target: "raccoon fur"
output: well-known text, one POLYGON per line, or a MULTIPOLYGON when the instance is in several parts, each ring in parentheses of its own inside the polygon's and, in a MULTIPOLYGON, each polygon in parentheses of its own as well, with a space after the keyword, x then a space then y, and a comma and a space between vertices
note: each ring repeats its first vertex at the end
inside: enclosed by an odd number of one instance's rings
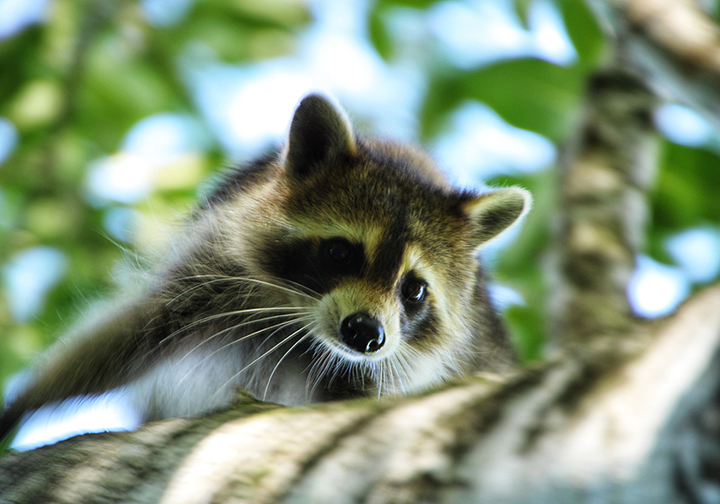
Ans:
POLYGON ((128 389, 144 421, 206 412, 227 404, 240 386, 261 399, 291 405, 362 396, 374 397, 417 392, 456 376, 481 370, 500 372, 511 366, 515 357, 487 293, 484 274, 477 259, 478 248, 517 221, 528 209, 531 198, 525 190, 514 187, 479 193, 451 188, 427 155, 411 146, 356 136, 344 112, 320 94, 307 95, 294 113, 284 150, 231 172, 192 214, 165 257, 150 273, 150 280, 140 294, 117 303, 53 348, 38 362, 25 389, 7 405, 0 419, 0 438, 4 438, 23 417, 42 406, 71 398, 91 396, 122 387, 128 389))

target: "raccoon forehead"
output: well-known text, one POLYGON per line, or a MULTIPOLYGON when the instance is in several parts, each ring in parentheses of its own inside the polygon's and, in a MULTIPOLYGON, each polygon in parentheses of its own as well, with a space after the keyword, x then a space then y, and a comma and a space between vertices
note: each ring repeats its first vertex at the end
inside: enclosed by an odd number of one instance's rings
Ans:
POLYGON ((381 166, 383 170, 390 164, 396 173, 412 180, 413 184, 422 183, 439 189, 448 190, 452 189, 445 176, 432 159, 425 151, 411 144, 404 144, 388 140, 365 138, 359 138, 358 143, 359 156, 369 164, 381 166))
POLYGON ((434 206, 437 200, 455 196, 457 192, 449 185, 440 171, 421 150, 400 144, 376 140, 357 138, 358 148, 356 152, 337 156, 316 165, 312 174, 299 180, 290 173, 289 205, 296 211, 315 210, 319 207, 333 208, 336 212, 347 209, 355 213, 360 212, 370 217, 383 213, 390 216, 396 213, 397 208, 412 205, 427 205, 434 206))
POLYGON ((318 180, 289 192, 285 207, 285 213, 298 221, 300 228, 321 236, 335 233, 351 237, 359 241, 376 242, 380 235, 389 233, 394 236, 408 236, 416 231, 422 233, 430 229, 436 230, 445 228, 464 218, 459 204, 460 196, 431 186, 424 186, 407 181, 379 175, 383 170, 373 170, 362 176, 351 174, 328 178, 332 180, 318 180))
POLYGON ((344 238, 352 242, 364 244, 369 249, 373 249, 378 245, 383 235, 383 227, 374 222, 368 222, 358 221, 354 222, 341 219, 334 213, 324 214, 319 210, 315 215, 306 217, 296 217, 292 219, 291 223, 298 236, 304 238, 312 238, 328 239, 336 237, 344 238))
POLYGON ((405 245, 399 269, 401 277, 412 270, 431 283, 436 283, 439 278, 459 287, 465 277, 469 274, 474 274, 475 258, 471 248, 463 249, 443 247, 429 247, 417 241, 411 241, 405 245))

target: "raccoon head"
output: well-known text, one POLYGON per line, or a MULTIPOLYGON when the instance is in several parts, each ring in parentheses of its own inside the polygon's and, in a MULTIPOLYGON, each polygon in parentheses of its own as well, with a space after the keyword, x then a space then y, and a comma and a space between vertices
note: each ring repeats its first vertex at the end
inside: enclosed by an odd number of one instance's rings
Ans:
POLYGON ((380 394, 418 390, 456 374, 481 367, 498 370, 492 363, 511 361, 510 352, 489 301, 477 257, 478 248, 516 222, 528 209, 531 197, 524 189, 508 188, 482 193, 452 189, 427 155, 412 147, 356 136, 345 113, 324 97, 313 93, 302 100, 293 117, 285 150, 260 176, 269 181, 253 195, 256 243, 250 254, 258 264, 250 269, 255 275, 276 279, 296 294, 288 294, 287 306, 300 307, 307 322, 298 336, 310 338, 315 356, 311 373, 325 376, 343 374, 380 394))

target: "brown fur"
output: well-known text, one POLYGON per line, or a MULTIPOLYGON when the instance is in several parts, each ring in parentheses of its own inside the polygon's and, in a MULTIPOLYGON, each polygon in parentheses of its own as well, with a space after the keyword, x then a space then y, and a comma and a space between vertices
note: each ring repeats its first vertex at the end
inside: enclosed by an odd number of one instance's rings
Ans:
POLYGON ((303 100, 293 118, 286 150, 229 173, 222 185, 195 211, 163 261, 152 272, 145 291, 113 305, 66 342, 55 346, 38 365, 29 386, 6 409, 0 419, 0 436, 4 437, 23 415, 48 403, 78 396, 95 395, 124 385, 131 391, 145 419, 200 413, 227 403, 238 385, 265 399, 293 405, 346 397, 407 393, 427 388, 448 378, 478 370, 503 371, 513 363, 513 353, 489 299, 484 276, 476 257, 479 246, 516 222, 529 206, 530 196, 521 189, 511 188, 480 194, 452 189, 427 155, 413 147, 355 136, 345 115, 321 95, 310 95, 303 100))

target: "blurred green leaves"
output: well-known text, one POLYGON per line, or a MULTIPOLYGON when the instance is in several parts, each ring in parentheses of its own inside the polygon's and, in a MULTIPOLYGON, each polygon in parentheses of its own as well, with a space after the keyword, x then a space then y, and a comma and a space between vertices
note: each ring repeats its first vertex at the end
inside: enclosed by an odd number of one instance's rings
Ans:
POLYGON ((221 61, 236 63, 280 56, 292 51, 298 31, 310 21, 309 9, 301 0, 198 0, 176 24, 154 27, 145 17, 138 2, 52 0, 44 24, 31 26, 0 42, 0 116, 7 118, 18 129, 20 141, 11 156, 0 166, 0 267, 25 250, 42 245, 61 251, 67 260, 67 270, 61 281, 48 292, 42 312, 23 324, 11 318, 9 291, 0 289, 0 383, 27 364, 42 348, 53 341, 63 329, 71 325, 77 314, 112 291, 122 276, 116 268, 124 254, 131 258, 137 253, 146 252, 168 231, 163 228, 194 203, 198 184, 222 163, 222 156, 215 143, 197 155, 181 157, 156 172, 151 196, 131 208, 136 218, 129 243, 118 243, 109 236, 103 222, 111 211, 122 204, 92 201, 85 186, 88 167, 97 159, 116 154, 130 128, 143 118, 163 112, 184 113, 203 121, 183 78, 179 61, 192 47, 201 46, 221 61))
POLYGON ((469 72, 457 72, 440 74, 432 81, 423 116, 423 136, 427 138, 434 137, 442 126, 442 119, 465 100, 476 100, 485 103, 495 110, 502 118, 514 126, 537 132, 555 141, 563 140, 571 120, 577 110, 586 73, 579 71, 577 67, 561 67, 537 59, 519 59, 501 62, 469 72))
MULTIPOLYGON (((167 225, 196 200, 198 181, 204 180, 225 161, 217 140, 201 151, 175 160, 154 174, 152 194, 141 202, 130 206, 88 198, 86 174, 93 162, 117 155, 129 130, 141 120, 159 113, 186 114, 210 131, 186 82, 182 62, 201 54, 221 64, 252 63, 295 53, 304 30, 313 25, 311 8, 302 0, 197 0, 176 22, 154 25, 144 17, 138 2, 53 0, 45 24, 29 27, 0 43, 0 115, 13 122, 21 138, 11 157, 0 166, 0 265, 30 247, 42 245, 59 249, 69 260, 66 275, 49 293, 40 316, 22 324, 10 317, 8 292, 0 289, 0 382, 18 370, 74 320, 75 314, 109 292, 123 276, 117 270, 120 258, 150 253, 167 225), (103 223, 114 210, 129 211, 135 218, 131 241, 116 243, 103 223)), ((512 59, 460 69, 445 59, 432 34, 422 34, 422 47, 409 48, 425 54, 424 78, 427 85, 420 108, 419 137, 428 143, 446 130, 450 116, 463 101, 474 100, 487 104, 511 125, 541 134, 560 146, 569 137, 579 116, 586 78, 600 63, 606 46, 596 22, 583 1, 557 0, 558 7, 578 56, 574 64, 560 66, 535 58, 512 59)), ((554 207, 554 173, 548 170, 532 175, 504 176, 488 183, 525 186, 533 192, 536 202, 517 241, 496 260, 494 277, 522 293, 526 305, 509 307, 507 318, 522 358, 530 360, 540 357, 545 336, 544 305, 546 291, 542 269, 554 207)), ((720 163, 715 153, 667 144, 653 208, 654 222, 649 242, 653 257, 663 258, 662 238, 682 228, 720 220, 720 209, 715 192, 720 185, 720 163)), ((376 0, 369 9, 366 38, 386 64, 405 54, 407 40, 387 20, 399 8, 423 15, 441 3, 433 0, 376 0)), ((519 0, 514 7, 522 23, 528 23, 527 10, 533 1, 519 0)))

